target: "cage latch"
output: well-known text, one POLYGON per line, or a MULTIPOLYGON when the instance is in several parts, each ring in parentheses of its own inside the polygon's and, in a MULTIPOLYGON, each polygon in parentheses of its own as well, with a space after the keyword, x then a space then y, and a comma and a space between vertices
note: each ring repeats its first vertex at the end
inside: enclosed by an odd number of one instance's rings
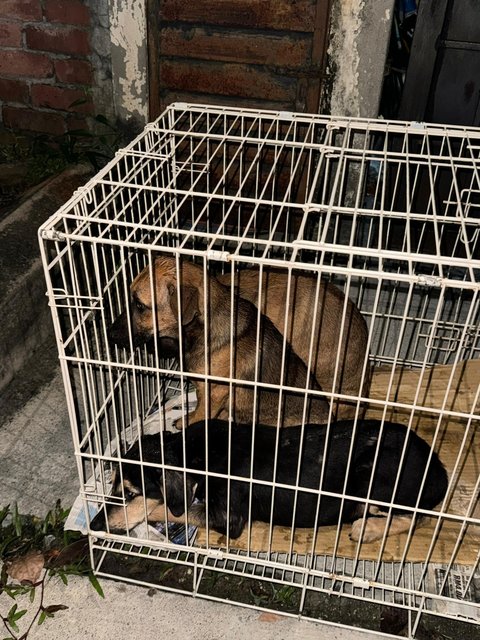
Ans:
POLYGON ((426 275, 419 275, 418 278, 418 284, 427 286, 432 287, 441 287, 442 283, 442 279, 438 276, 426 275))
POLYGON ((43 239, 57 241, 63 241, 66 239, 66 235, 62 232, 56 230, 52 228, 48 228, 50 229, 44 229, 41 231, 41 235, 43 239))
POLYGON ((330 573, 326 576, 334 582, 340 581, 350 583, 354 588, 358 588, 366 590, 371 589, 372 585, 368 580, 360 578, 347 576, 339 574, 330 573))
POLYGON ((224 557, 224 552, 218 549, 213 549, 211 548, 206 550, 206 554, 208 557, 212 557, 218 559, 223 559, 224 557))
POLYGON ((358 578, 353 578, 352 581, 352 586, 355 588, 366 589, 370 589, 371 585, 369 581, 364 579, 358 578))
POLYGON ((206 253, 208 259, 216 260, 225 262, 229 262, 231 254, 227 251, 213 250, 208 250, 206 253))

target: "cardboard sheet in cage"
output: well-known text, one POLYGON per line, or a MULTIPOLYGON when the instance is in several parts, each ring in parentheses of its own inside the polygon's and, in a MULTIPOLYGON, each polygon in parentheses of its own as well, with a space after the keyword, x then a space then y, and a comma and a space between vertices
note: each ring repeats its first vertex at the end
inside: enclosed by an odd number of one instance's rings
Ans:
MULTIPOLYGON (((464 516, 480 518, 480 510, 477 504, 477 483, 480 471, 480 436, 477 419, 468 420, 469 415, 480 413, 479 387, 480 381, 480 360, 460 362, 457 366, 437 366, 424 370, 401 370, 379 369, 374 372, 370 394, 371 398, 389 402, 370 406, 367 412, 368 418, 382 418, 408 424, 420 435, 435 447, 448 472, 452 489, 445 512, 460 516, 459 520, 430 518, 425 525, 417 528, 410 537, 407 533, 388 537, 383 541, 360 545, 348 539, 349 525, 344 525, 338 536, 336 526, 322 527, 315 532, 310 529, 297 529, 293 536, 289 527, 275 527, 270 538, 269 525, 256 522, 236 540, 230 540, 230 547, 254 551, 313 553, 369 560, 448 563, 452 561, 458 564, 475 565, 480 551, 480 525, 465 523, 464 516), (465 415, 438 418, 441 409, 465 415), (392 402, 400 406, 391 406, 392 402)), ((225 537, 213 531, 209 531, 209 546, 224 548, 227 543, 225 537)), ((199 530, 196 544, 202 546, 207 544, 206 530, 199 530)))

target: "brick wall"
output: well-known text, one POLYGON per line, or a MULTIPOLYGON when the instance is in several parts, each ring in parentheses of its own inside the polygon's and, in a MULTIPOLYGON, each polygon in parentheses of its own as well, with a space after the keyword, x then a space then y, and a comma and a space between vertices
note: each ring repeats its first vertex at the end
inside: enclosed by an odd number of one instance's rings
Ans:
POLYGON ((88 89, 93 85, 93 70, 89 60, 90 48, 89 36, 90 18, 89 11, 83 0, 0 0, 0 118, 6 127, 27 131, 59 135, 69 129, 87 126, 86 118, 94 109, 88 89), (86 100, 84 104, 71 105, 82 100, 86 100))

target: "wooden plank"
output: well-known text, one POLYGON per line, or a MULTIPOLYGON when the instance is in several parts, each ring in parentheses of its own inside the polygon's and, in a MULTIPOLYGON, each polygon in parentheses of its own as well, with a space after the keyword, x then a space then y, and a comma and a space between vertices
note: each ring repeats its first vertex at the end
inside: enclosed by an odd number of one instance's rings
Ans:
MULTIPOLYGON (((381 400, 412 404, 416 401, 416 404, 428 411, 429 408, 468 413, 480 412, 480 406, 477 397, 480 375, 480 360, 466 360, 458 363, 456 367, 448 365, 439 365, 427 369, 423 372, 417 369, 401 369, 393 371, 389 369, 381 369, 374 371, 370 393, 371 398, 381 400)), ((378 410, 371 408, 368 415, 373 415, 378 410)))
POLYGON ((246 98, 267 98, 274 101, 293 101, 295 94, 295 79, 268 72, 261 69, 239 64, 214 63, 194 61, 184 62, 163 59, 160 69, 160 83, 161 89, 170 89, 193 92, 202 92, 220 95, 240 96, 246 98))
POLYGON ((190 58, 217 61, 245 63, 259 65, 269 65, 276 68, 299 69, 309 65, 309 57, 311 45, 311 36, 300 34, 281 35, 254 31, 247 32, 212 29, 206 29, 202 27, 180 28, 165 26, 160 30, 160 55, 181 58, 190 58))
POLYGON ((259 28, 257 29, 269 28, 278 30, 311 32, 315 17, 316 4, 315 0, 266 0, 205 0, 193 2, 186 2, 182 0, 162 0, 162 20, 167 21, 179 21, 192 22, 200 24, 212 24, 228 26, 259 28))
MULTIPOLYGON (((447 564, 450 560, 462 526, 453 522, 444 523, 428 556, 435 530, 435 522, 431 518, 427 524, 417 528, 407 547, 407 533, 387 537, 384 545, 379 541, 361 545, 349 539, 350 524, 342 526, 338 543, 336 539, 337 526, 320 527, 315 538, 313 529, 299 529, 295 531, 293 544, 291 549, 291 530, 287 527, 274 527, 271 549, 273 552, 286 553, 293 552, 301 554, 312 554, 334 556, 344 558, 355 558, 358 554, 359 560, 366 560, 390 562, 400 561, 404 556, 407 562, 431 562, 447 564)), ((454 559, 457 564, 474 565, 480 544, 480 534, 479 527, 472 527, 467 533, 454 559)), ((266 523, 254 522, 250 531, 250 550, 254 552, 269 550, 269 527, 266 523)), ((248 550, 249 532, 246 528, 238 539, 230 541, 230 549, 248 550)), ((209 547, 227 549, 225 536, 209 531, 209 547)), ((197 546, 203 547, 207 545, 206 530, 199 530, 196 541, 197 546)))

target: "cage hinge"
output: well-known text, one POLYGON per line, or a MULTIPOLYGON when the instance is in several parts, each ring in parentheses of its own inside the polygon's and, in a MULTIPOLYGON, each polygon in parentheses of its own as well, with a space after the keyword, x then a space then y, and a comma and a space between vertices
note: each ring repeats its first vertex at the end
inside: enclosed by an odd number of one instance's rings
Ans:
POLYGON ((371 585, 369 581, 364 579, 358 578, 353 578, 352 581, 352 585, 354 588, 369 589, 371 588, 371 585))
POLYGON ((424 275, 418 275, 417 280, 418 284, 431 287, 441 287, 442 283, 442 279, 438 276, 424 275))
POLYGON ((224 552, 218 549, 207 549, 205 554, 209 557, 211 557, 219 559, 223 559, 224 557, 224 552))
POLYGON ((426 126, 425 122, 415 121, 413 121, 409 123, 409 128, 417 131, 421 131, 422 132, 426 130, 426 126))
POLYGON ((231 256, 230 252, 226 251, 214 250, 208 250, 206 253, 207 258, 209 259, 222 261, 226 262, 230 260, 230 256, 231 256))
POLYGON ((52 228, 48 229, 43 229, 41 232, 42 239, 58 241, 63 241, 66 239, 66 235, 62 232, 56 230, 52 228))
POLYGON ((351 584, 355 588, 366 589, 370 589, 372 586, 370 582, 365 579, 347 576, 339 574, 332 573, 328 573, 327 576, 329 579, 335 582, 338 581, 345 582, 351 584))

